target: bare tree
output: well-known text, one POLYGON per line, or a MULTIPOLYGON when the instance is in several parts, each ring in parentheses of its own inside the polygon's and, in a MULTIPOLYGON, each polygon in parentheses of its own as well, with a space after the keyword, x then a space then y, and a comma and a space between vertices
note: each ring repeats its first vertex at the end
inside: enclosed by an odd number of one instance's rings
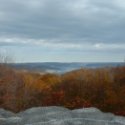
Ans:
POLYGON ((13 62, 13 59, 11 55, 9 54, 7 54, 7 52, 0 51, 0 77, 3 76, 7 76, 5 74, 9 71, 13 69, 11 68, 10 68, 9 64, 13 62))
POLYGON ((4 63, 2 64, 7 63, 5 64, 9 63, 12 63, 13 61, 12 57, 9 55, 2 53, 0 53, 0 63, 4 63))

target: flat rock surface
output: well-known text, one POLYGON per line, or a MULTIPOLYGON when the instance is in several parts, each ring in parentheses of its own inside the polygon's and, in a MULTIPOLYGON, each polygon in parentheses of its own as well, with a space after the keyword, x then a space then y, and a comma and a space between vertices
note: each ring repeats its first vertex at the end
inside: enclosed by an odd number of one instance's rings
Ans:
POLYGON ((125 125, 125 119, 124 117, 116 116, 110 113, 104 113, 99 110, 95 108, 86 108, 74 110, 70 110, 62 107, 50 106, 52 107, 39 107, 28 109, 24 111, 17 114, 7 111, 3 109, 0 109, 0 125, 125 125))

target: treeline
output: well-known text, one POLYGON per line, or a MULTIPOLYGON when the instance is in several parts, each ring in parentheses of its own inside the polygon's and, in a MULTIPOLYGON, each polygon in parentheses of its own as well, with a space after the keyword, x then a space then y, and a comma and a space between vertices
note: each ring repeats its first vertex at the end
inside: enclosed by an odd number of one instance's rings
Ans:
POLYGON ((0 107, 3 108, 14 111, 14 112, 18 112, 25 109, 36 106, 50 106, 54 105, 59 106, 63 106, 72 109, 85 107, 89 107, 93 106, 98 108, 106 112, 112 112, 119 115, 125 115, 125 67, 108 68, 92 69, 81 69, 66 73, 61 75, 55 74, 47 74, 41 75, 36 73, 26 72, 17 71, 6 66, 1 65, 3 66, 0 66, 0 107))

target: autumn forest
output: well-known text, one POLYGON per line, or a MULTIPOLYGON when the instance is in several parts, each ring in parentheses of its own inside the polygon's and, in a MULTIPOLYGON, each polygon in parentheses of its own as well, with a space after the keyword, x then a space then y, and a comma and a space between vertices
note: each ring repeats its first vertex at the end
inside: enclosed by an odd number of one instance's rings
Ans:
POLYGON ((57 74, 53 74, 47 73, 42 75, 38 73, 26 72, 18 71, 9 67, 9 66, 0 64, 0 107, 3 108, 10 110, 14 112, 18 112, 34 106, 62 106, 66 107, 70 109, 73 109, 85 107, 96 107, 100 109, 105 112, 112 112, 118 115, 125 115, 125 67, 106 68, 90 69, 81 69, 72 71, 61 75, 57 74))

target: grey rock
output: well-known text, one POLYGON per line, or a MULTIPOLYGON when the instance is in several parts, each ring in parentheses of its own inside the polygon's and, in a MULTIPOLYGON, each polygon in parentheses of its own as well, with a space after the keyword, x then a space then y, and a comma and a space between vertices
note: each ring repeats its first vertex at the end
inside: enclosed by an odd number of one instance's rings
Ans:
POLYGON ((17 114, 12 113, 3 109, 0 109, 0 125, 125 125, 125 117, 116 116, 110 113, 104 113, 99 110, 95 108, 87 108, 72 110, 70 110, 66 108, 60 107, 52 106, 50 107, 39 107, 28 109, 24 111, 17 114))
POLYGON ((0 109, 0 119, 1 117, 5 118, 10 117, 15 115, 15 114, 9 111, 3 110, 5 109, 0 109))

